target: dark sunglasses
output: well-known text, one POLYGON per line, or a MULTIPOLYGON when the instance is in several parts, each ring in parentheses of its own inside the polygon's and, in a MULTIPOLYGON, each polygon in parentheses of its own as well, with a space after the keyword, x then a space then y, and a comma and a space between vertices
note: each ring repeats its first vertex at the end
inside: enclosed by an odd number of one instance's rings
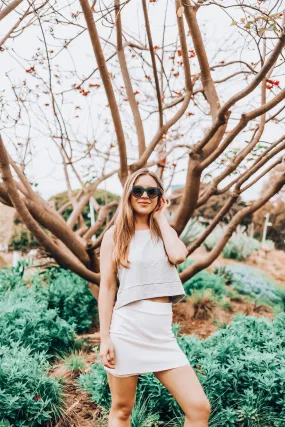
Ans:
POLYGON ((158 187, 150 187, 146 188, 141 186, 133 186, 131 192, 132 195, 137 198, 141 197, 144 193, 144 191, 146 191, 149 198, 155 198, 162 195, 162 190, 158 187))

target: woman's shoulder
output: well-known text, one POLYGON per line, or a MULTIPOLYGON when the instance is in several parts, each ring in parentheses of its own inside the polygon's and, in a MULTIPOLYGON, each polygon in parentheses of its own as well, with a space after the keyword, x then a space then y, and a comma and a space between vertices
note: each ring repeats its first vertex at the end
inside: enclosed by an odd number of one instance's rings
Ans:
POLYGON ((113 236, 114 235, 114 231, 115 227, 113 224, 108 230, 106 230, 105 234, 108 233, 108 235, 112 235, 113 236))
POLYGON ((106 230, 103 236, 102 243, 104 242, 106 244, 113 244, 114 236, 114 227, 113 225, 107 230, 106 230))

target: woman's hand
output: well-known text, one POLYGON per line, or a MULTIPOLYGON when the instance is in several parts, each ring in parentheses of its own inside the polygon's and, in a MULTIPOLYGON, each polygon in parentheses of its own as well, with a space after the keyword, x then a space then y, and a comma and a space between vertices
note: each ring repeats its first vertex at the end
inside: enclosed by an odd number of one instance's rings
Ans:
POLYGON ((158 203, 153 212, 153 217, 158 223, 164 216, 164 220, 166 218, 165 213, 168 206, 169 208, 170 202, 170 200, 165 198, 163 195, 160 199, 160 203, 158 203))
POLYGON ((106 338, 108 339, 101 340, 100 346, 100 350, 99 354, 100 356, 100 360, 103 364, 103 365, 112 369, 116 368, 115 367, 115 353, 113 344, 110 338, 106 338))

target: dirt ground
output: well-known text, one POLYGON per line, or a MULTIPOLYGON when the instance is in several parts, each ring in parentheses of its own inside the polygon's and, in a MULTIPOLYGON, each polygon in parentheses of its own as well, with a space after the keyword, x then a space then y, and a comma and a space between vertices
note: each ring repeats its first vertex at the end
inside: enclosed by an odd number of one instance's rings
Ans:
MULTIPOLYGON (((74 373, 67 370, 62 362, 52 368, 50 372, 50 376, 64 379, 64 401, 65 405, 64 412, 64 417, 57 422, 54 427, 95 427, 100 425, 98 421, 102 416, 102 408, 101 408, 89 399, 89 395, 81 390, 78 385, 74 380, 81 372, 74 373)), ((86 367, 82 372, 87 372, 91 365, 95 363, 96 356, 94 352, 91 351, 87 352, 80 352, 79 355, 83 357, 85 361, 86 367)))
POLYGON ((211 312, 208 318, 193 318, 194 310, 192 303, 190 302, 185 302, 179 303, 173 306, 173 323, 180 323, 180 330, 178 336, 183 334, 188 335, 194 334, 201 339, 208 338, 214 331, 218 330, 221 324, 229 324, 232 320, 233 316, 238 313, 243 313, 247 315, 260 316, 264 316, 271 319, 273 315, 272 311, 269 307, 261 305, 256 305, 243 301, 231 301, 232 311, 224 310, 219 307, 215 306, 211 308, 211 312))

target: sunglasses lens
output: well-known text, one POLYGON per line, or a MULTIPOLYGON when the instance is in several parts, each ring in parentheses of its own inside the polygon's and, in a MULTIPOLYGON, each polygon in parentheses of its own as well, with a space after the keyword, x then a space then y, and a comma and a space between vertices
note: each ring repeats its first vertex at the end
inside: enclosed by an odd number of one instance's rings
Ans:
MULTIPOLYGON (((148 197, 151 198, 155 198, 159 196, 160 194, 160 189, 156 187, 150 187, 146 189, 148 197)), ((131 193, 134 197, 138 198, 142 196, 145 190, 143 187, 139 186, 134 186, 132 189, 131 193)))
POLYGON ((149 188, 147 193, 149 197, 150 198, 154 198, 158 196, 159 190, 156 188, 149 188))
POLYGON ((143 193, 144 189, 143 191, 142 187, 133 187, 132 190, 132 192, 131 192, 134 197, 141 197, 143 193))

